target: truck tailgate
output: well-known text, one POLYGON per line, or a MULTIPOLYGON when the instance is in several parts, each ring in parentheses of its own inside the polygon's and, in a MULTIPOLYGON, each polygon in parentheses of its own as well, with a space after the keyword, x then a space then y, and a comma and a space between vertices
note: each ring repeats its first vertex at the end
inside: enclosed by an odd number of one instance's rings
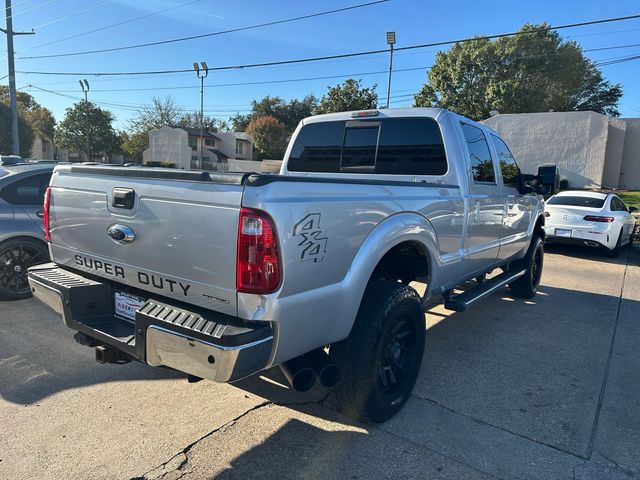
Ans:
POLYGON ((51 252, 57 264, 88 272, 132 287, 231 315, 236 315, 236 256, 237 228, 245 175, 239 174, 209 174, 204 172, 170 171, 157 169, 80 166, 58 166, 52 178, 50 209, 51 252), (131 208, 114 205, 114 189, 134 192, 131 208), (134 237, 131 241, 117 240, 123 226, 132 230, 134 237))

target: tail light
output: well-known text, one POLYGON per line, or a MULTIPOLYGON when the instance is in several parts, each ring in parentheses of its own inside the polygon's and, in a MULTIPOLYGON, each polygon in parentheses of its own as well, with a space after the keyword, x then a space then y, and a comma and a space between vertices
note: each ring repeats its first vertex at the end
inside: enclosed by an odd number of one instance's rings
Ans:
POLYGON ((49 216, 50 207, 51 187, 49 186, 46 190, 44 199, 43 214, 43 218, 45 234, 45 240, 50 242, 50 214, 49 216))
POLYGON ((583 220, 590 222, 594 222, 611 223, 615 220, 614 217, 606 216, 600 216, 588 215, 583 218, 583 220))
POLYGON ((238 239, 237 270, 236 284, 238 292, 261 294, 271 293, 277 289, 281 280, 281 270, 279 248, 274 226, 272 220, 266 213, 252 209, 242 208, 240 212, 238 239))

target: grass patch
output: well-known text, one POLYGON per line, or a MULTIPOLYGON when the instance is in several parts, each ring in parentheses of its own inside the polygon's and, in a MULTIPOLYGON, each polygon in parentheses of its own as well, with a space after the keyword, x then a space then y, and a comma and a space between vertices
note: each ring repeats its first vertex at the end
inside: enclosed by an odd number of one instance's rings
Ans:
POLYGON ((640 191, 618 191, 614 193, 616 193, 623 201, 627 206, 634 206, 640 209, 640 191))

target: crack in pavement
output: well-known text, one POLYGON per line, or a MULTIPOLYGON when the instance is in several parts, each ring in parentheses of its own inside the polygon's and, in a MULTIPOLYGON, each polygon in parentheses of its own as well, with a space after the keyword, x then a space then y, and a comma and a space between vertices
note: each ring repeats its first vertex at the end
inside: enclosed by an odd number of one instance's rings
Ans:
POLYGON ((527 436, 502 427, 498 426, 464 413, 459 412, 439 402, 429 398, 413 394, 412 393, 411 397, 421 400, 429 402, 452 413, 469 419, 481 425, 488 426, 517 437, 555 450, 568 455, 584 460, 588 460, 588 458, 576 453, 563 449, 559 447, 527 436))
POLYGON ((609 457, 599 450, 594 448, 594 452, 598 454, 617 469, 624 473, 628 474, 632 476, 637 476, 640 471, 639 469, 622 465, 609 457))
POLYGON ((615 344, 615 340, 619 323, 620 313, 623 300, 624 290, 631 254, 631 248, 627 248, 627 256, 619 295, 614 328, 613 330, 603 378, 601 389, 598 400, 596 411, 594 418, 588 449, 588 454, 587 458, 591 458, 593 452, 602 404, 603 404, 608 380, 611 361, 615 344))
MULTIPOLYGON (((129 480, 160 480, 172 473, 183 469, 189 460, 188 455, 190 450, 203 440, 213 435, 218 432, 223 431, 232 426, 248 414, 268 406, 295 407, 315 404, 320 405, 324 402, 325 398, 319 400, 299 402, 281 403, 267 400, 254 406, 222 425, 212 430, 189 444, 180 451, 164 462, 148 470, 140 476, 133 477, 129 480)), ((188 472, 183 471, 178 478, 178 479, 188 472)))

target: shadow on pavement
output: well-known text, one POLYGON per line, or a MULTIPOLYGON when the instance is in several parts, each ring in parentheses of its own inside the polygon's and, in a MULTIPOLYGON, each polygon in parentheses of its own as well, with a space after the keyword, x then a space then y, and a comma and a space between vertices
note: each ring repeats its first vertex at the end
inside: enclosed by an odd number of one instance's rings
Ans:
POLYGON ((567 257, 578 258, 606 263, 612 264, 623 265, 628 264, 634 266, 640 265, 640 256, 637 255, 640 251, 640 246, 636 245, 632 246, 628 245, 622 248, 618 256, 614 258, 610 257, 605 250, 592 247, 582 246, 568 245, 557 243, 545 243, 544 248, 546 253, 559 254, 567 257))
POLYGON ((73 339, 73 332, 64 326, 58 315, 53 313, 34 299, 0 304, 1 311, 0 316, 0 397, 16 404, 28 405, 61 391, 107 382, 169 379, 184 378, 184 374, 162 369, 157 369, 133 362, 125 365, 101 365, 96 362, 93 349, 79 345, 73 339))
MULTIPOLYGON (((414 391, 415 403, 424 400, 449 410, 514 434, 577 456, 587 456, 615 325, 619 297, 544 286, 532 300, 513 299, 506 288, 482 306, 463 313, 453 313, 436 308, 426 313, 431 327, 427 333, 427 346, 421 371, 414 391)), ((300 409, 295 403, 322 399, 327 392, 319 386, 304 395, 289 389, 281 372, 275 369, 239 382, 235 386, 277 403, 300 409)), ((418 425, 425 420, 414 415, 410 421, 418 425)), ((634 302, 630 307, 640 312, 640 302, 634 302)), ((434 446, 439 442, 434 434, 434 446)), ((328 419, 334 414, 327 410, 328 419)))

